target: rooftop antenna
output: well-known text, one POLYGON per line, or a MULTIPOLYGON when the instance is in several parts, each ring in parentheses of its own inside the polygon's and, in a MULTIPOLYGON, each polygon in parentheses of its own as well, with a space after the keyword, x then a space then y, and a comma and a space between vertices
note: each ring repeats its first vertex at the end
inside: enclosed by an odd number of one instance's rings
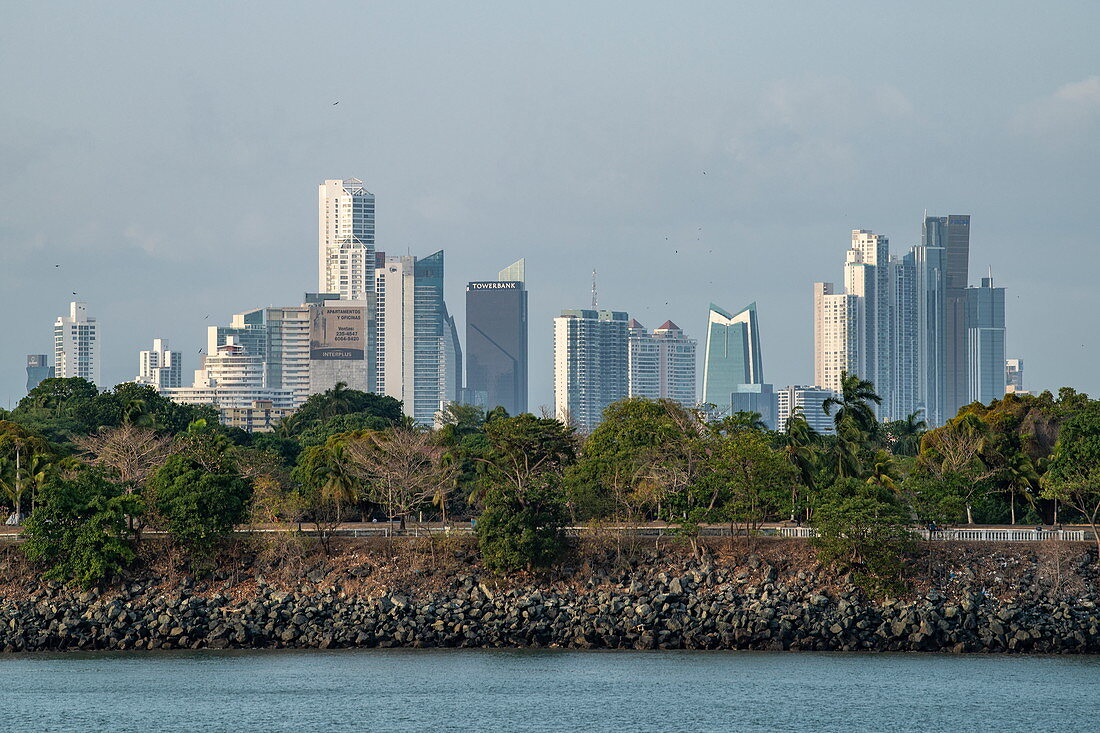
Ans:
POLYGON ((593 268, 592 273, 592 309, 594 310, 598 308, 598 295, 596 278, 597 274, 597 270, 593 268))

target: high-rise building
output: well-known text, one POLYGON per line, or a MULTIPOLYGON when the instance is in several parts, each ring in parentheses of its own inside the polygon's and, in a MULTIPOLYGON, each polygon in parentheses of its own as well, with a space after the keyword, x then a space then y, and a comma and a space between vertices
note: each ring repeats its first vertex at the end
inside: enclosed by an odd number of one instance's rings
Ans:
POLYGON ((153 339, 152 350, 143 350, 139 352, 139 370, 134 382, 151 386, 159 391, 163 388, 182 388, 182 356, 181 352, 169 350, 167 339, 153 339))
POLYGON ((710 304, 703 381, 703 402, 724 408, 730 405, 731 394, 737 391, 739 385, 764 383, 756 306, 755 302, 735 314, 731 314, 714 304, 710 304))
POLYGON ((651 332, 634 319, 628 323, 629 337, 628 368, 629 372, 628 389, 629 396, 672 400, 687 408, 694 407, 696 403, 696 359, 697 341, 687 337, 677 325, 669 320, 651 332))
POLYGON ((601 420, 604 409, 612 403, 628 396, 628 314, 624 312, 579 309, 575 310, 563 310, 560 316, 554 319, 555 413, 559 419, 575 425, 583 432, 591 432, 601 420))
POLYGON ((778 406, 777 395, 772 384, 744 384, 738 385, 737 390, 731 394, 730 405, 730 414, 741 412, 755 413, 760 415, 760 419, 769 430, 776 430, 778 423, 778 406))
POLYGON ((99 386, 101 381, 100 348, 97 319, 87 316, 87 304, 83 302, 71 302, 69 315, 58 317, 54 326, 54 367, 56 376, 62 378, 81 377, 99 386))
POLYGON ((373 296, 375 261, 375 198, 358 179, 327 180, 319 186, 318 207, 319 239, 318 249, 319 261, 319 292, 339 294, 340 299, 371 301, 373 296))
POLYGON ((447 403, 458 400, 461 386, 461 353, 454 327, 443 300, 444 252, 440 251, 419 260, 416 256, 378 257, 375 288, 376 306, 376 392, 394 397, 403 403, 405 413, 421 424, 432 424, 438 411, 447 403))
POLYGON ((994 286, 993 277, 981 278, 981 286, 966 288, 968 339, 968 363, 969 369, 968 402, 976 401, 987 404, 1000 399, 1006 394, 1005 345, 1005 288, 994 286))
POLYGON ((54 369, 49 364, 48 354, 35 354, 33 355, 27 355, 27 391, 29 392, 39 385, 43 380, 54 377, 54 369))
POLYGON ((899 355, 899 359, 911 353, 910 362, 914 367, 909 377, 916 379, 912 387, 903 382, 901 388, 910 390, 911 398, 896 414, 901 418, 918 411, 931 428, 941 425, 955 413, 948 413, 946 401, 946 376, 945 291, 946 277, 945 248, 941 246, 917 245, 903 258, 902 275, 910 279, 904 295, 914 310, 901 312, 898 322, 899 341, 904 349, 899 355))
POLYGON ((1006 393, 1017 394, 1027 394, 1029 393, 1024 386, 1024 363, 1022 359, 1012 358, 1005 361, 1005 365, 1006 393))
POLYGON ((943 286, 944 362, 943 385, 944 419, 953 417, 961 406, 969 402, 969 389, 967 300, 970 224, 970 215, 950 215, 945 217, 925 216, 922 234, 922 246, 943 248, 943 286))
POLYGON ((261 355, 250 354, 245 346, 233 335, 229 335, 213 352, 204 356, 200 368, 194 372, 192 387, 164 388, 161 393, 180 404, 209 405, 221 410, 233 408, 249 408, 257 401, 269 401, 274 409, 296 408, 295 395, 289 390, 270 387, 266 381, 266 367, 261 355))
POLYGON ((466 400, 490 410, 500 405, 511 415, 527 412, 528 392, 528 296, 525 284, 525 264, 523 258, 500 272, 497 280, 469 282, 466 289, 466 400))
POLYGON ((824 412, 823 403, 837 393, 814 386, 791 385, 777 391, 777 418, 776 431, 785 431, 789 419, 795 410, 800 410, 810 427, 819 433, 826 434, 834 432, 833 418, 824 412))
POLYGON ((855 373, 873 383, 878 394, 884 397, 884 402, 875 409, 887 419, 892 419, 892 401, 887 398, 893 393, 894 359, 894 336, 892 284, 892 275, 887 237, 862 229, 852 231, 852 244, 846 256, 845 273, 845 293, 857 296, 857 341, 855 373))
POLYGON ((820 282, 813 285, 815 353, 815 383, 829 390, 838 391, 841 387, 841 377, 844 372, 858 373, 861 364, 860 359, 861 334, 860 325, 860 304, 858 295, 844 293, 836 293, 834 283, 820 282))

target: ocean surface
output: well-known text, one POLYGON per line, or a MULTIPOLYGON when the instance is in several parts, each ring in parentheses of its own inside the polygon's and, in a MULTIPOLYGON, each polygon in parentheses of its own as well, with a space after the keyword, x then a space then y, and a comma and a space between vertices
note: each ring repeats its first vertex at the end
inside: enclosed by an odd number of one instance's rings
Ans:
POLYGON ((705 652, 654 652, 344 650, 336 651, 167 652, 0 656, 0 731, 312 731, 557 730, 566 731, 1100 731, 1100 657, 980 655, 705 652))

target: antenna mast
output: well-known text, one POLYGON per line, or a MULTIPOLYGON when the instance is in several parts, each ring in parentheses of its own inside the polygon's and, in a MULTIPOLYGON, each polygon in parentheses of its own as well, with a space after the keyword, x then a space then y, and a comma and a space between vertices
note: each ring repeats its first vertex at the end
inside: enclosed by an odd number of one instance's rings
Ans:
POLYGON ((596 276, 597 276, 597 270, 593 268, 592 273, 592 288, 591 292, 592 298, 592 309, 594 310, 598 308, 598 296, 596 276))

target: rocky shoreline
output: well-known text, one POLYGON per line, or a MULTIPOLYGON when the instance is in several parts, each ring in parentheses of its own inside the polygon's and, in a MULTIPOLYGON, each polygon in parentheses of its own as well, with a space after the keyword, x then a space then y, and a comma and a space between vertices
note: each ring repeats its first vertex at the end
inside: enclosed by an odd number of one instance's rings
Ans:
POLYGON ((51 583, 14 594, 11 583, 0 591, 0 648, 6 653, 73 650, 395 647, 558 647, 592 649, 701 649, 1078 653, 1100 653, 1100 567, 1088 552, 1078 551, 1057 566, 1057 587, 1046 581, 1043 558, 1014 550, 984 558, 985 570, 942 563, 942 581, 898 599, 873 599, 802 558, 778 554, 634 559, 624 567, 588 563, 547 578, 504 579, 458 566, 419 572, 408 582, 376 577, 383 585, 368 589, 362 580, 381 575, 378 565, 319 562, 292 584, 270 582, 257 573, 243 580, 222 570, 205 582, 186 577, 167 582, 151 573, 101 591, 79 591, 51 583))

